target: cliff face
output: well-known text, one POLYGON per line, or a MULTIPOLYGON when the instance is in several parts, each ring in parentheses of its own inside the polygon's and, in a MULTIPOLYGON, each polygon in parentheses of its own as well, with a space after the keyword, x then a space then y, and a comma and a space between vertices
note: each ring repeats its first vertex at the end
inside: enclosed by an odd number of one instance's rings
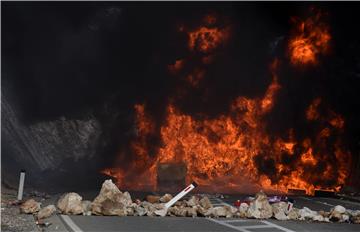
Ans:
POLYGON ((78 181, 87 176, 97 176, 96 163, 97 148, 99 143, 99 139, 102 132, 100 124, 96 118, 92 115, 85 116, 81 119, 70 119, 62 117, 49 121, 44 121, 32 123, 26 123, 22 122, 9 97, 2 91, 2 99, 1 103, 2 117, 1 127, 2 159, 2 178, 3 182, 11 186, 17 185, 20 168, 27 170, 26 181, 26 185, 32 187, 56 189, 59 185, 72 188, 75 183, 86 186, 85 181, 78 181))

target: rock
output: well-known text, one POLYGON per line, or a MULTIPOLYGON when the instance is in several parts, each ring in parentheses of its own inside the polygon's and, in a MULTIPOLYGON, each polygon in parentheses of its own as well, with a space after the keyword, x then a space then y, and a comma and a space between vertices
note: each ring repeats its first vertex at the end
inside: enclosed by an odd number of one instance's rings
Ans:
POLYGON ((234 216, 238 211, 238 209, 232 206, 226 205, 224 207, 226 211, 226 213, 225 217, 230 218, 234 216))
POLYGON ((206 209, 199 205, 195 206, 194 207, 195 211, 196 209, 197 214, 201 216, 205 216, 207 212, 207 209, 206 209))
POLYGON ((41 204, 33 199, 30 199, 21 204, 20 208, 20 212, 28 214, 32 214, 38 212, 40 210, 41 204))
POLYGON ((288 212, 288 213, 287 215, 290 220, 298 220, 300 216, 299 211, 299 209, 294 207, 288 212))
POLYGON ((140 199, 136 199, 134 202, 138 205, 142 204, 141 203, 141 200, 140 199))
POLYGON ((338 205, 334 207, 331 211, 333 211, 334 213, 334 211, 338 212, 342 214, 346 212, 346 208, 340 205, 338 205))
POLYGON ((173 206, 169 208, 168 209, 167 215, 172 216, 176 216, 176 212, 178 209, 178 207, 177 206, 173 206))
POLYGON ((154 216, 155 214, 154 212, 157 210, 154 205, 146 201, 143 202, 139 205, 142 206, 146 211, 146 215, 149 216, 154 216))
POLYGON ((322 222, 325 220, 323 216, 319 214, 315 215, 312 219, 313 221, 317 221, 322 222))
POLYGON ((197 216, 197 212, 196 208, 192 207, 187 207, 186 210, 187 211, 186 215, 189 217, 196 217, 197 216))
POLYGON ((155 215, 161 216, 162 217, 166 216, 167 212, 167 209, 165 208, 161 209, 159 209, 154 211, 155 215))
POLYGON ((227 206, 221 206, 215 207, 208 209, 206 213, 205 212, 205 216, 216 217, 225 217, 229 218, 234 216, 233 215, 237 213, 238 210, 234 207, 230 206, 225 205, 227 206))
POLYGON ((318 215, 319 214, 315 211, 313 211, 306 207, 303 207, 303 209, 300 209, 299 212, 299 220, 304 220, 309 219, 313 220, 314 217, 318 215))
POLYGON ((219 207, 214 207, 209 209, 206 213, 205 216, 216 217, 226 217, 227 213, 227 209, 226 208, 222 206, 217 206, 219 207))
POLYGON ((330 212, 326 212, 322 210, 321 210, 317 212, 319 213, 317 214, 319 214, 325 218, 330 216, 330 212))
POLYGON ((336 206, 332 209, 331 209, 329 218, 330 220, 335 222, 340 221, 342 221, 343 217, 343 215, 346 211, 346 210, 343 206, 339 205, 336 206))
POLYGON ((180 207, 187 207, 187 201, 185 200, 179 201, 181 200, 177 201, 174 205, 180 207))
POLYGON ((267 219, 271 217, 272 217, 272 208, 268 201, 268 199, 266 195, 263 191, 261 191, 256 194, 255 199, 251 202, 247 212, 247 216, 251 218, 263 219, 267 219))
POLYGON ((166 194, 162 196, 159 200, 161 203, 166 203, 170 201, 173 197, 171 194, 166 194))
POLYGON ((160 196, 151 195, 147 195, 146 197, 146 201, 150 203, 158 203, 160 200, 160 196))
POLYGON ((126 207, 130 206, 133 202, 132 203, 131 194, 130 196, 129 192, 125 192, 121 195, 122 194, 118 195, 118 202, 123 203, 126 207))
POLYGON ((187 213, 187 209, 184 207, 180 207, 182 208, 177 208, 177 211, 175 211, 175 215, 178 216, 182 217, 186 217, 187 213))
POLYGON ((99 194, 92 203, 92 213, 96 215, 116 215, 123 216, 126 212, 126 207, 131 206, 132 202, 130 194, 127 192, 122 193, 112 181, 113 180, 109 179, 104 182, 101 189, 99 194), (114 206, 109 205, 113 202, 114 206), (106 212, 102 212, 104 208, 106 212))
POLYGON ((61 196, 57 203, 57 206, 61 212, 61 213, 68 214, 73 214, 75 215, 84 213, 83 212, 83 210, 81 202, 82 202, 82 198, 79 194, 72 192, 71 193, 67 193, 61 196))
POLYGON ((91 216, 92 202, 87 200, 83 200, 81 204, 83 209, 83 215, 86 216, 91 216))
POLYGON ((360 213, 359 215, 351 216, 350 218, 351 222, 356 224, 360 224, 360 213))
POLYGON ((126 215, 129 216, 134 216, 135 214, 135 209, 132 207, 127 207, 126 210, 126 215))
POLYGON ((247 215, 247 211, 249 207, 250 206, 246 203, 241 203, 239 207, 238 216, 244 218, 242 217, 246 217, 247 215))
POLYGON ((37 217, 38 220, 50 217, 54 212, 56 212, 57 209, 56 208, 54 205, 49 205, 43 208, 38 212, 37 217))
POLYGON ((187 202, 187 206, 193 207, 194 206, 198 205, 199 203, 199 198, 195 196, 191 196, 189 200, 187 202))
POLYGON ((350 216, 346 214, 342 214, 342 218, 341 218, 340 222, 350 222, 350 216))
POLYGON ((134 215, 137 216, 144 216, 147 212, 145 208, 141 206, 138 205, 134 207, 134 212, 135 210, 134 215))
POLYGON ((104 215, 112 216, 114 215, 121 216, 125 216, 127 215, 127 211, 123 204, 119 202, 114 201, 110 199, 107 199, 101 203, 101 214, 104 215))
POLYGON ((271 205, 273 213, 273 216, 278 220, 287 220, 289 219, 287 215, 285 213, 287 209, 287 203, 283 202, 278 202, 271 205))
POLYGON ((203 197, 199 202, 200 206, 206 209, 212 208, 213 206, 208 198, 209 197, 203 197))

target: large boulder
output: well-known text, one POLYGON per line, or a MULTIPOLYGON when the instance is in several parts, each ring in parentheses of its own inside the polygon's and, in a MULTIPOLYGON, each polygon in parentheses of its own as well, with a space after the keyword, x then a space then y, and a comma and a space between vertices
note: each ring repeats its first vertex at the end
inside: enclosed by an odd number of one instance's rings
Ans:
POLYGON ((271 205, 272 206, 273 216, 278 220, 287 220, 289 219, 287 215, 286 214, 287 207, 287 203, 283 202, 278 202, 271 205))
POLYGON ((43 208, 38 212, 37 217, 38 220, 50 217, 53 213, 55 213, 57 209, 56 208, 54 205, 49 205, 43 208))
POLYGON ((127 215, 127 211, 123 204, 119 202, 114 201, 110 199, 107 199, 102 202, 101 203, 101 213, 102 215, 113 216, 125 216, 127 215))
POLYGON ((31 214, 35 213, 39 211, 41 207, 41 203, 38 202, 33 199, 30 199, 21 204, 20 209, 20 210, 22 213, 31 214))
POLYGON ((96 215, 117 215, 121 216, 125 214, 126 209, 124 209, 132 204, 131 195, 127 192, 122 193, 112 181, 113 180, 109 179, 104 182, 101 189, 99 194, 92 203, 92 213, 96 215))
POLYGON ((272 213, 272 208, 268 201, 268 199, 266 195, 263 191, 260 191, 260 192, 256 194, 255 198, 250 204, 249 208, 247 212, 247 216, 251 218, 263 219, 267 219, 272 217, 273 211, 272 213))
POLYGON ((57 206, 61 212, 61 213, 66 214, 75 214, 73 215, 81 214, 83 213, 82 202, 82 197, 78 194, 74 192, 70 192, 70 193, 63 194, 60 198, 57 203, 57 206))

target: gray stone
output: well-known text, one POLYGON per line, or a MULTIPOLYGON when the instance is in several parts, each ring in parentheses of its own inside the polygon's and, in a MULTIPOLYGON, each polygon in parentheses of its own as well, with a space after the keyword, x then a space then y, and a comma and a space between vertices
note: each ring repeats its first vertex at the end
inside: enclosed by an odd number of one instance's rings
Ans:
POLYGON ((166 203, 170 201, 173 197, 171 194, 166 194, 162 196, 159 200, 161 203, 166 203))
POLYGON ((300 209, 299 212, 299 220, 313 220, 314 217, 318 215, 319 214, 315 211, 308 209, 310 208, 304 207, 302 208, 304 209, 300 209))
POLYGON ((82 198, 79 194, 72 192, 71 193, 67 193, 61 196, 57 203, 57 206, 61 212, 61 213, 66 214, 75 214, 73 215, 81 214, 83 213, 82 202, 82 198))
POLYGON ((41 207, 41 203, 38 202, 33 199, 30 199, 21 204, 20 208, 20 212, 28 214, 32 214, 37 212, 39 211, 41 207))
POLYGON ((285 212, 286 212, 287 207, 287 203, 283 202, 278 202, 271 205, 272 206, 273 216, 278 220, 287 220, 289 219, 285 212))
POLYGON ((206 209, 212 208, 213 206, 208 198, 209 197, 203 197, 199 202, 200 206, 206 209))
POLYGON ((92 206, 92 202, 87 200, 85 200, 81 202, 83 210, 83 215, 86 216, 91 216, 92 212, 91 213, 92 206))
POLYGON ((116 215, 123 216, 127 214, 126 206, 127 207, 131 206, 132 202, 130 194, 127 192, 122 193, 112 181, 113 180, 109 179, 104 182, 101 189, 99 194, 92 203, 92 213, 96 215, 116 215), (112 206, 109 204, 115 204, 112 206), (105 210, 105 212, 102 211, 105 210))
POLYGON ((194 206, 198 205, 199 203, 199 198, 196 196, 191 196, 189 200, 187 202, 187 206, 193 207, 194 206))
POLYGON ((53 213, 55 213, 57 209, 56 208, 54 205, 49 205, 43 208, 38 212, 37 217, 38 220, 50 217, 53 213))
POLYGON ((272 217, 272 208, 268 201, 268 199, 266 195, 263 191, 261 191, 256 194, 255 199, 251 202, 247 212, 247 217, 261 219, 267 219, 271 217, 272 217))

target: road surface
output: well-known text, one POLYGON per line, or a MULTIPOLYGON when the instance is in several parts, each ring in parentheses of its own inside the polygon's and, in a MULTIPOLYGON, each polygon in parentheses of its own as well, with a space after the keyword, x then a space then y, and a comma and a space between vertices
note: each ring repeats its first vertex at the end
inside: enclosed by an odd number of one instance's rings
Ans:
MULTIPOLYGON (((271 219, 267 220, 243 219, 233 218, 235 219, 215 219, 196 217, 198 218, 178 217, 140 217, 130 216, 126 217, 110 216, 84 216, 78 215, 74 216, 62 215, 56 215, 47 220, 53 223, 44 231, 53 231, 84 232, 90 231, 113 232, 117 231, 134 232, 142 231, 145 232, 165 231, 170 232, 178 232, 182 231, 187 232, 203 232, 207 231, 222 232, 228 231, 255 232, 271 232, 316 231, 323 232, 332 231, 336 232, 347 231, 360 231, 360 224, 336 223, 320 223, 304 221, 279 221, 271 219)), ((329 210, 336 205, 341 205, 349 209, 356 209, 360 210, 360 203, 331 198, 311 197, 298 196, 293 198, 296 200, 294 206, 298 208, 307 207, 313 210, 329 210)), ((229 198, 223 199, 212 197, 210 199, 214 205, 232 204, 237 199, 237 196, 230 196, 229 198)))

